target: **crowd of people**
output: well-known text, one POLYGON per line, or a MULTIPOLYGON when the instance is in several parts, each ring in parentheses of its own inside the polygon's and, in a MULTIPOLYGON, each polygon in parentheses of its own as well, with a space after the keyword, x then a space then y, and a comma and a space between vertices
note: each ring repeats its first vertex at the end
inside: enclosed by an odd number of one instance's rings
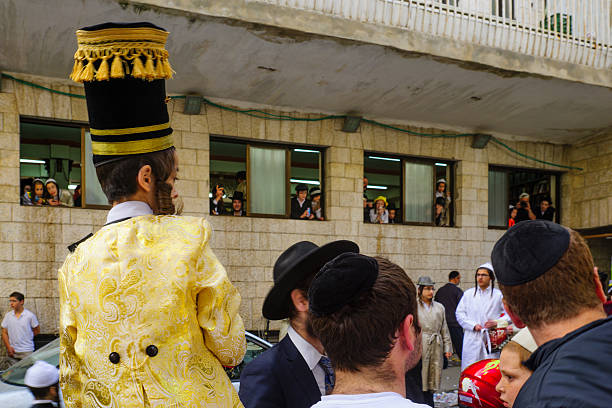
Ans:
MULTIPOLYGON (((390 224, 401 223, 400 216, 401 210, 388 202, 387 197, 381 195, 371 200, 367 196, 366 192, 369 182, 367 177, 363 177, 363 196, 364 222, 368 223, 385 224, 390 224)), ((451 226, 451 216, 450 205, 452 201, 450 191, 447 190, 447 183, 445 179, 437 179, 435 193, 433 199, 434 225, 443 227, 446 226, 451 226)))
POLYGON ((517 223, 522 221, 539 219, 553 221, 556 210, 552 205, 552 199, 549 197, 545 197, 540 200, 539 208, 534 211, 531 209, 530 196, 528 193, 521 193, 518 200, 515 205, 510 205, 509 210, 510 214, 508 222, 508 227, 512 227, 517 223))
MULTIPOLYGON (((103 191, 113 206, 102 229, 71 246, 71 252, 58 272, 60 344, 59 377, 48 366, 34 365, 26 375, 26 385, 45 399, 56 398, 58 377, 66 408, 89 406, 297 408, 382 407, 428 407, 427 394, 439 388, 442 360, 449 357, 453 343, 446 306, 435 301, 433 279, 423 275, 415 284, 400 266, 384 258, 362 255, 357 244, 344 239, 319 246, 306 240, 294 244, 281 253, 272 268, 274 284, 263 301, 262 315, 270 320, 289 319, 286 337, 248 364, 242 373, 238 394, 222 368, 239 364, 246 353, 245 331, 240 312, 241 296, 210 247, 212 229, 204 217, 173 217, 179 164, 168 121, 164 81, 173 74, 164 47, 168 32, 150 23, 109 23, 77 30, 78 49, 72 78, 84 84, 91 126, 98 131, 127 129, 122 139, 101 137, 92 141, 93 161, 103 191), (129 74, 122 70, 140 56, 153 59, 129 74), (111 49, 115 54, 113 79, 102 68, 111 49), (123 105, 137 108, 136 112, 123 109, 123 105), (116 50, 128 46, 133 47, 123 53, 116 50)), ((527 326, 537 347, 522 365, 531 373, 518 392, 512 379, 518 362, 509 349, 502 351, 501 372, 506 378, 497 385, 508 407, 606 407, 612 399, 612 319, 603 312, 604 293, 588 247, 577 232, 545 220, 531 220, 511 227, 495 245, 489 262, 475 269, 475 286, 460 297, 456 289, 448 286, 440 300, 456 306, 456 324, 463 328, 462 363, 499 355, 486 331, 527 326)), ((298 189, 296 214, 310 218, 305 189, 298 189)), ((449 283, 456 286, 461 277, 451 273, 449 283)))
POLYGON ((48 206, 81 207, 81 189, 80 185, 76 187, 75 191, 72 195, 69 190, 60 188, 56 180, 51 177, 45 181, 36 177, 30 182, 23 183, 23 190, 20 199, 21 205, 32 206, 48 206))

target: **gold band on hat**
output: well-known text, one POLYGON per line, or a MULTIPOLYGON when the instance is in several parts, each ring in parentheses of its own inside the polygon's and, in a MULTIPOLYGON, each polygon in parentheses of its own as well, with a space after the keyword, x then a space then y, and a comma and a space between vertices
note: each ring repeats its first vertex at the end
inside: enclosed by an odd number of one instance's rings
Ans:
POLYGON ((173 146, 173 139, 171 134, 157 138, 151 139, 124 141, 126 142, 100 142, 92 141, 92 154, 103 156, 110 155, 124 155, 148 153, 164 150, 173 146))
POLYGON ((157 131, 166 129, 170 128, 170 124, 171 123, 167 122, 162 124, 145 126, 139 127, 135 127, 119 129, 90 129, 90 133, 95 136, 123 135, 141 133, 145 133, 157 131))

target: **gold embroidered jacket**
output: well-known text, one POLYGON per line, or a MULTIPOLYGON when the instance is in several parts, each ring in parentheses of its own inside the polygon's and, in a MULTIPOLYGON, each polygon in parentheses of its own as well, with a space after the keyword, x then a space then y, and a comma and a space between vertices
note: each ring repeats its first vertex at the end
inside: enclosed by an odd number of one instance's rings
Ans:
POLYGON ((204 218, 148 215, 105 226, 70 254, 59 271, 60 315, 60 383, 67 408, 98 407, 243 407, 222 365, 239 365, 244 355, 246 346, 243 322, 239 315, 240 295, 228 278, 225 270, 209 247, 211 228, 204 218))

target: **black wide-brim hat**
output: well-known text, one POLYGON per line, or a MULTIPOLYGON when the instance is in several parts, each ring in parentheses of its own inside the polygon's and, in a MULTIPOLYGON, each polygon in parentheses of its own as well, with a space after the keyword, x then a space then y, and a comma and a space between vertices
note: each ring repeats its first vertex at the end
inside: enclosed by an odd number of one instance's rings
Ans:
POLYGON ((276 261, 273 269, 274 285, 266 296, 263 306, 262 313, 265 318, 271 320, 281 320, 289 317, 292 309, 290 293, 304 279, 311 274, 314 276, 326 263, 342 253, 350 252, 359 253, 359 248, 356 243, 346 240, 340 240, 331 242, 320 247, 310 241, 302 241, 293 245, 283 252, 276 261))
POLYGON ((107 23, 83 28, 77 31, 78 48, 74 56, 75 61, 73 70, 70 76, 74 81, 83 83, 87 102, 94 165, 97 166, 127 157, 161 151, 173 147, 172 133, 166 104, 168 100, 166 96, 165 79, 171 78, 173 72, 168 60, 168 53, 164 46, 169 32, 150 23, 107 23))

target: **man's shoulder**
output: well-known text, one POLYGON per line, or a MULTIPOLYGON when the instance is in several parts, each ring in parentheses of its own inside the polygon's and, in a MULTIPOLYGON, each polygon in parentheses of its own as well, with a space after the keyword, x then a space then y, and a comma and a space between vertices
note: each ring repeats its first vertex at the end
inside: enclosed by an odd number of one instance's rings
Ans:
POLYGON ((544 344, 534 353, 542 353, 540 362, 532 376, 527 382, 519 395, 521 401, 535 401, 542 402, 542 406, 548 406, 544 402, 550 402, 552 406, 574 406, 597 407, 600 402, 604 400, 608 401, 612 393, 612 384, 610 378, 612 355, 612 318, 608 317, 569 334, 565 337, 544 344), (579 394, 571 391, 577 389, 583 390, 579 394), (568 403, 568 399, 575 402, 568 403))
POLYGON ((244 371, 244 375, 269 375, 274 373, 275 369, 279 367, 279 364, 282 364, 284 359, 283 356, 284 354, 283 349, 287 347, 286 341, 290 341, 287 336, 286 340, 285 339, 264 352, 248 364, 244 371))

